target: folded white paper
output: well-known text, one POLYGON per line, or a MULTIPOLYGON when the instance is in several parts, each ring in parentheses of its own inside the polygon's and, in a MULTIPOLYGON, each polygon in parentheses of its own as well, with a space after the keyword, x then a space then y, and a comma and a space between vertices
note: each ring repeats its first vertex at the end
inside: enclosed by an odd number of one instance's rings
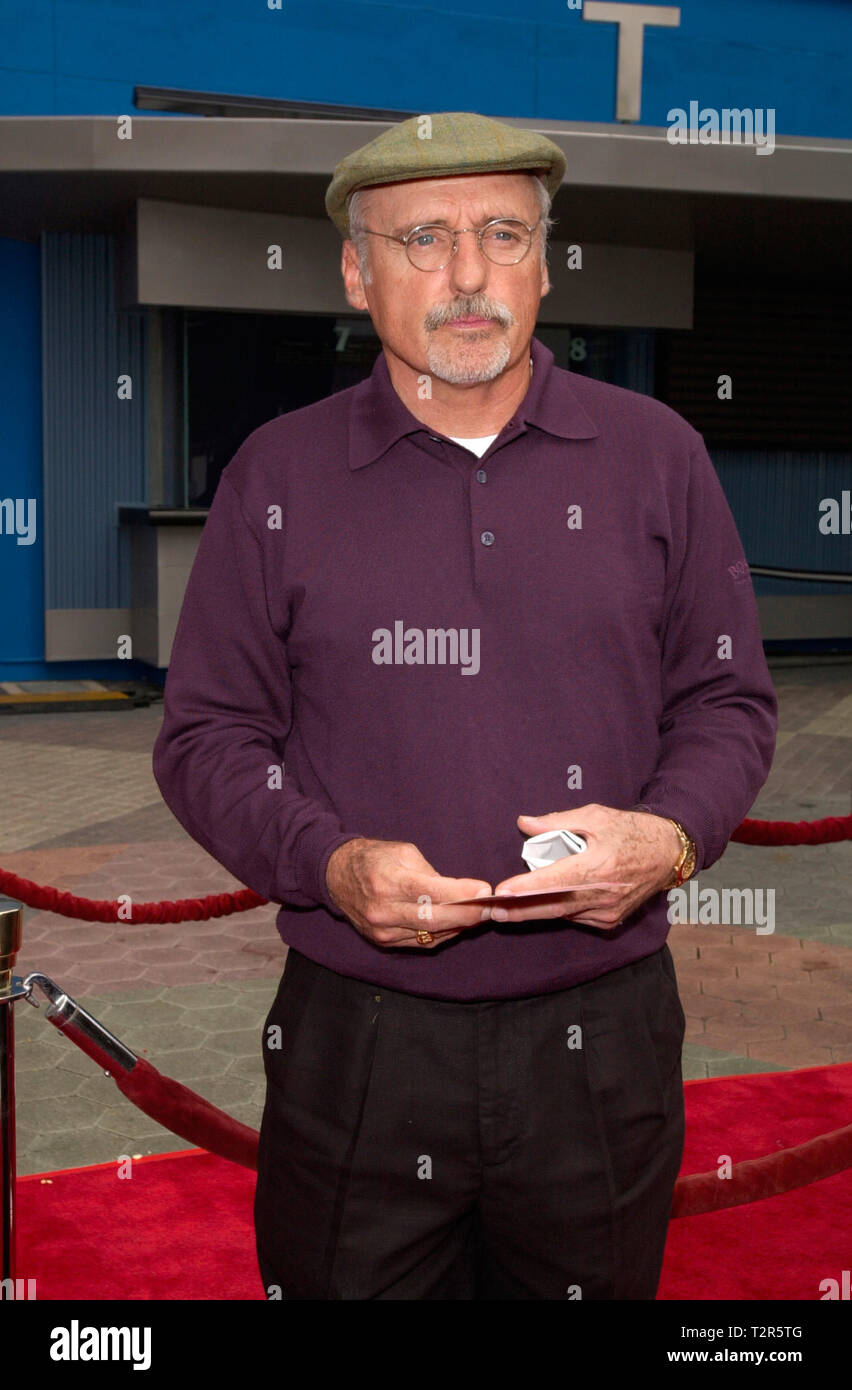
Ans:
POLYGON ((542 833, 527 839, 521 850, 521 855, 530 870, 534 870, 548 867, 569 855, 586 850, 586 842, 579 836, 567 830, 556 830, 542 833))

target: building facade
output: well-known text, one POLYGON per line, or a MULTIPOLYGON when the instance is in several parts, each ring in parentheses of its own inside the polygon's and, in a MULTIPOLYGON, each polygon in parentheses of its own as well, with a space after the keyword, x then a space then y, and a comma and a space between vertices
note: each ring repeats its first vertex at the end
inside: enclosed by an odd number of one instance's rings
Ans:
POLYGON ((347 306, 339 274, 340 237, 324 213, 323 196, 336 161, 398 118, 441 110, 474 110, 542 131, 564 148, 569 169, 554 203, 550 294, 543 300, 537 332, 562 366, 665 399, 702 432, 734 512, 753 571, 767 646, 852 650, 852 472, 850 206, 852 202, 851 5, 837 0, 686 0, 679 6, 530 0, 521 13, 513 0, 287 5, 276 0, 130 3, 0 0, 4 44, 0 88, 0 389, 5 427, 0 438, 0 679, 163 677, 191 560, 221 471, 245 436, 265 420, 361 380, 380 351, 368 319, 347 306))

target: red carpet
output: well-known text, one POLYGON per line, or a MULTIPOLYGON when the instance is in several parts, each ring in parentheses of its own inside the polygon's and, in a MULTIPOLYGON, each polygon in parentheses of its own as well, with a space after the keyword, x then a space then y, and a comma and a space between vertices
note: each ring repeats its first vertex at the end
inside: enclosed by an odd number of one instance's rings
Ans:
MULTIPOLYGON (((255 1177, 249 1170, 196 1149, 134 1161, 132 1178, 119 1180, 115 1163, 18 1178, 18 1278, 37 1278, 37 1299, 141 1299, 235 1300, 263 1298, 255 1257, 252 1211, 255 1177)), ((660 1299, 819 1300, 821 1280, 840 1279, 849 1262, 849 1212, 852 1207, 852 1171, 745 1207, 679 1219, 671 1224, 660 1299)), ((687 1135, 683 1173, 716 1169, 720 1155, 729 1155, 734 1163, 796 1144, 849 1123, 852 1112, 852 1063, 837 1066, 686 1083, 687 1135)))
MULTIPOLYGON (((818 1300, 824 1296, 818 1285, 825 1279, 841 1280, 843 1268, 850 1268, 849 1215, 852 1205, 852 1170, 750 1205, 678 1219, 670 1226, 659 1299, 818 1300)), ((841 1128, 852 1121, 852 1064, 685 1083, 687 1134, 682 1173, 717 1170, 720 1155, 729 1155, 735 1163, 797 1145, 819 1134, 841 1128)))

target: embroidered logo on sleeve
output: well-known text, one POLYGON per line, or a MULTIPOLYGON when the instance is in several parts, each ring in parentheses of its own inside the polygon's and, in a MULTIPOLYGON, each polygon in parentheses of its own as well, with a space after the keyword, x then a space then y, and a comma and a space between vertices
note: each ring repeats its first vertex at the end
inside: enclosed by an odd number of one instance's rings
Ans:
POLYGON ((749 580, 750 572, 748 562, 744 559, 742 559, 726 567, 733 580, 735 585, 749 580))

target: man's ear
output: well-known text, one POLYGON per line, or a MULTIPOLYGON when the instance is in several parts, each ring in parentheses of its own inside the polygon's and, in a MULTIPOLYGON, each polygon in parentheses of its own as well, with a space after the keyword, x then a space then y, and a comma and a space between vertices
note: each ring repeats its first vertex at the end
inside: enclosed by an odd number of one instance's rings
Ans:
POLYGON ((368 305, 363 284, 358 253, 353 241, 346 239, 343 244, 341 262, 341 270, 347 300, 352 307, 361 310, 368 310, 368 305))
POLYGON ((541 283, 541 296, 543 297, 549 293, 551 289, 551 287, 547 262, 545 261, 542 266, 541 283))

